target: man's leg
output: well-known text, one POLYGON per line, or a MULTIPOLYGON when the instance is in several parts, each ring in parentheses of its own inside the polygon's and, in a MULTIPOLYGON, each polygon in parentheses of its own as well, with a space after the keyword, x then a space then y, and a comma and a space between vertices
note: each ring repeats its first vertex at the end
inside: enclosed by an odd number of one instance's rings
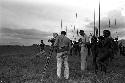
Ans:
POLYGON ((86 61, 84 60, 86 60, 83 54, 81 52, 82 57, 81 55, 81 70, 83 70, 84 72, 86 65, 86 61))
POLYGON ((84 71, 87 65, 86 59, 87 53, 86 48, 81 48, 81 70, 84 71))
POLYGON ((68 56, 64 58, 64 68, 65 66, 64 75, 65 79, 68 79, 69 77, 69 71, 68 60, 68 56))
POLYGON ((61 78, 61 72, 62 62, 62 58, 60 56, 63 54, 61 53, 57 53, 57 74, 58 78, 61 78))

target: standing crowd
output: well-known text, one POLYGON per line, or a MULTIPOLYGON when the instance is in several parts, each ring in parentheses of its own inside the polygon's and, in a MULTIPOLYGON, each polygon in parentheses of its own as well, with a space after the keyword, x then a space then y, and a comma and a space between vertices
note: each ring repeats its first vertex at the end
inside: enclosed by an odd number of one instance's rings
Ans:
POLYGON ((61 74, 62 64, 64 64, 64 77, 65 79, 69 79, 69 71, 68 56, 71 55, 72 55, 72 48, 80 49, 78 51, 81 58, 81 71, 85 71, 87 68, 87 56, 91 54, 93 58, 93 64, 95 73, 97 73, 98 70, 102 71, 106 73, 107 72, 106 69, 107 65, 111 62, 115 55, 117 55, 118 47, 117 43, 116 42, 111 36, 111 34, 109 30, 105 30, 103 31, 103 35, 98 37, 94 35, 87 36, 85 32, 83 31, 85 30, 81 30, 79 31, 80 37, 77 43, 76 44, 72 42, 73 41, 69 39, 66 35, 67 33, 65 31, 61 31, 61 33, 59 36, 57 33, 53 33, 53 38, 48 40, 48 42, 49 42, 53 43, 51 45, 54 49, 55 51, 56 49, 57 69, 57 78, 60 79, 61 79, 61 74))

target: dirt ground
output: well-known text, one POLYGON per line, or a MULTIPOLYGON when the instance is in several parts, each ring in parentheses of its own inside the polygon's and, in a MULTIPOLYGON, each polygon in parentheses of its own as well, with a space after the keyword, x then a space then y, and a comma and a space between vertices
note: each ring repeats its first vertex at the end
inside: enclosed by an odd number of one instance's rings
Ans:
POLYGON ((33 46, 26 47, 24 46, 9 46, 3 47, 0 47, 0 83, 121 83, 125 83, 125 56, 115 56, 115 57, 112 62, 108 67, 108 73, 106 74, 104 74, 100 72, 97 73, 97 75, 93 73, 92 63, 92 59, 90 55, 88 58, 88 62, 87 60, 88 66, 88 71, 87 69, 84 73, 80 71, 80 57, 76 55, 69 56, 69 63, 70 73, 70 77, 68 81, 62 80, 59 81, 61 82, 57 82, 56 73, 56 55, 54 52, 49 61, 49 65, 48 66, 43 80, 41 81, 42 78, 44 65, 46 64, 47 57, 49 53, 49 49, 48 47, 45 49, 46 53, 42 54, 43 55, 37 53, 39 53, 39 49, 37 47, 33 46))

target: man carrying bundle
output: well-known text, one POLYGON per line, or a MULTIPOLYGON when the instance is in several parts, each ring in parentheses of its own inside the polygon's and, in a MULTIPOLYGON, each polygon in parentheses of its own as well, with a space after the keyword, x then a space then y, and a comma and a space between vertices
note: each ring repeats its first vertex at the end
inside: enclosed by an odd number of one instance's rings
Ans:
POLYGON ((57 36, 54 44, 54 48, 55 46, 57 50, 57 58, 56 56, 57 60, 57 76, 60 80, 61 78, 61 71, 62 63, 64 63, 64 68, 65 66, 64 73, 64 78, 67 79, 69 78, 69 71, 68 60, 68 56, 70 52, 71 44, 71 42, 69 38, 65 36, 66 34, 66 32, 65 31, 61 31, 61 35, 57 36))

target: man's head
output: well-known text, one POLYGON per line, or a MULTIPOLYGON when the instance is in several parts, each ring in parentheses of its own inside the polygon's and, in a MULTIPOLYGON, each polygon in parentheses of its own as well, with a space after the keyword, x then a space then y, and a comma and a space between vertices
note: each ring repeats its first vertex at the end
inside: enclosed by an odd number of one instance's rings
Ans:
POLYGON ((66 33, 65 31, 61 31, 61 35, 64 35, 65 37, 66 33))
POLYGON ((80 30, 79 34, 80 32, 80 35, 84 36, 85 35, 84 30, 80 30))
POLYGON ((92 36, 92 33, 90 33, 90 36, 92 36))
POLYGON ((41 43, 43 43, 43 40, 41 40, 41 43))
POLYGON ((109 37, 111 34, 109 30, 104 30, 103 33, 104 38, 105 37, 109 37))

